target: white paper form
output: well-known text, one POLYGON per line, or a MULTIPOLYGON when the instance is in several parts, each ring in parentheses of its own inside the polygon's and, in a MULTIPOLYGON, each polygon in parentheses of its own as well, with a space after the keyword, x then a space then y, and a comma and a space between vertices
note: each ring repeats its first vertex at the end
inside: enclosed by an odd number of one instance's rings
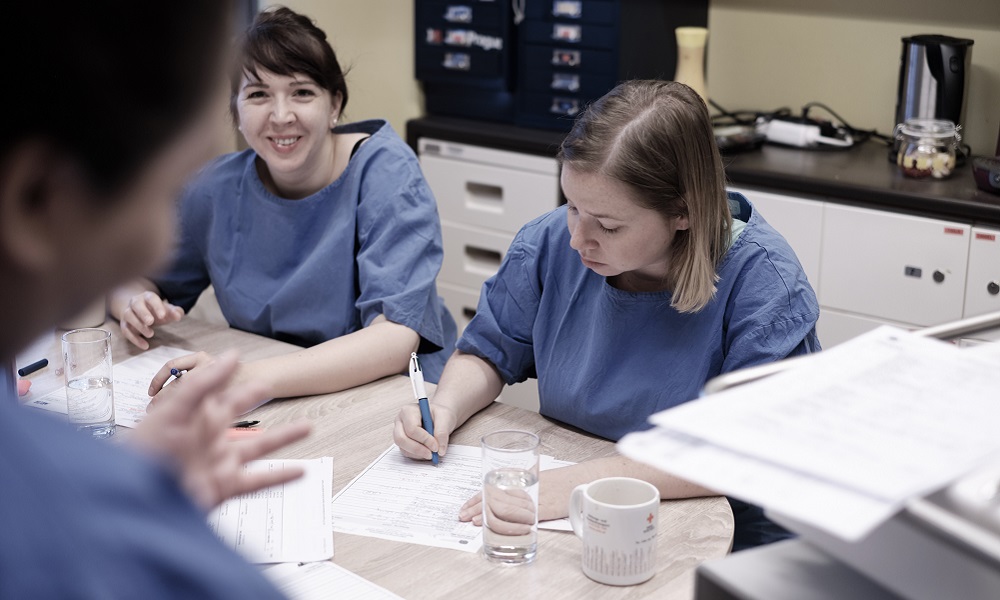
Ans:
POLYGON ((458 521, 459 508, 481 488, 481 452, 480 447, 449 445, 447 454, 436 467, 429 461, 412 460, 403 456, 397 446, 392 445, 338 493, 333 500, 334 531, 472 552, 478 551, 482 545, 481 529, 469 523, 458 521))
POLYGON ((262 572, 285 595, 291 600, 326 600, 332 598, 340 600, 402 600, 401 597, 371 582, 336 564, 328 561, 322 561, 303 564, 285 563, 266 568, 262 572))
POLYGON ((253 563, 304 562, 328 560, 334 553, 330 504, 333 476, 333 458, 325 457, 320 459, 298 460, 260 460, 251 462, 245 467, 249 472, 271 471, 300 466, 305 472, 304 476, 291 482, 229 499, 212 511, 208 518, 209 526, 223 542, 253 563))
MULTIPOLYGON (((459 508, 471 497, 482 489, 482 463, 481 448, 471 446, 449 445, 446 458, 436 467, 429 462, 406 459, 394 444, 337 494, 333 501, 334 531, 472 552, 478 551, 482 545, 481 528, 458 520, 459 508)), ((571 531, 567 518, 539 522, 538 528, 571 531)), ((540 466, 542 470, 575 464, 545 455, 540 455, 540 466)))
MULTIPOLYGON (((166 346, 160 346, 114 365, 112 370, 114 385, 115 420, 117 425, 134 428, 146 417, 146 408, 149 402, 148 390, 150 382, 157 371, 169 360, 192 353, 188 350, 166 346)), ((66 388, 64 386, 48 393, 34 397, 25 398, 24 405, 63 414, 67 414, 66 388)))
POLYGON ((896 511, 905 500, 939 487, 1000 451, 1000 440, 987 424, 999 422, 1000 408, 995 392, 1000 382, 1000 369, 996 358, 886 327, 805 359, 791 370, 658 413, 651 418, 657 429, 625 437, 619 446, 622 453, 703 485, 791 516, 847 539, 858 539, 896 511))

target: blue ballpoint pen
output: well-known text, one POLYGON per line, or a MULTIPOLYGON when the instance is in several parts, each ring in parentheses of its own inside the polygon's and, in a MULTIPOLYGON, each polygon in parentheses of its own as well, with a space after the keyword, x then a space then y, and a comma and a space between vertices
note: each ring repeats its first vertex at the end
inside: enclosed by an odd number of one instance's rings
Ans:
MULTIPOLYGON (((429 403, 425 389, 424 380, 417 355, 414 351, 411 356, 409 373, 415 396, 418 402, 422 420, 422 426, 430 435, 434 436, 434 426, 429 407, 429 403)), ((439 462, 439 456, 437 452, 432 452, 432 463, 437 466, 439 462)))

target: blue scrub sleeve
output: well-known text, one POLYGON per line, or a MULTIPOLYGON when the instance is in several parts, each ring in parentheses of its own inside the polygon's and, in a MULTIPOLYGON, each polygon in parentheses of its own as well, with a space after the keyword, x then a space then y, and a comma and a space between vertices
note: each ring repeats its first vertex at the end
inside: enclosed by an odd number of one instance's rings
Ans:
POLYGON ((457 348, 466 353, 478 356, 494 365, 507 385, 523 381, 536 375, 533 347, 533 327, 538 314, 541 292, 540 277, 537 271, 538 262, 535 255, 523 240, 523 228, 511 245, 496 275, 485 282, 481 292, 476 314, 467 326, 457 344, 457 348))
POLYGON ((380 149, 385 155, 371 160, 362 176, 361 197, 358 207, 358 247, 356 259, 360 291, 356 302, 364 327, 381 313, 390 321, 410 327, 422 337, 421 352, 431 352, 446 347, 444 326, 436 292, 435 281, 442 262, 443 254, 436 202, 415 158, 380 149))
POLYGON ((819 351, 820 347, 814 325, 818 317, 818 305, 813 291, 806 280, 800 266, 781 259, 773 259, 764 252, 758 260, 764 262, 751 269, 756 285, 742 287, 727 304, 727 313, 726 352, 721 372, 725 373, 743 368, 780 360, 787 357, 819 351))
POLYGON ((175 245, 166 270, 153 276, 152 280, 158 287, 163 298, 187 311, 193 307, 200 295, 211 282, 204 258, 204 246, 194 232, 200 219, 208 218, 207 214, 199 215, 197 210, 199 205, 207 208, 209 203, 199 196, 199 190, 196 183, 186 190, 179 204, 179 217, 175 245))

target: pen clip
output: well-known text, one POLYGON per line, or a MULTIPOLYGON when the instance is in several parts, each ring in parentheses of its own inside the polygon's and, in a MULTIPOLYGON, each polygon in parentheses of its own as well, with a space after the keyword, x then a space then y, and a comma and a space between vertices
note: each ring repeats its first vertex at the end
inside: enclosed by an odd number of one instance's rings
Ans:
POLYGON ((427 397, 421 368, 417 354, 414 351, 411 355, 409 373, 415 399, 419 400, 427 397))

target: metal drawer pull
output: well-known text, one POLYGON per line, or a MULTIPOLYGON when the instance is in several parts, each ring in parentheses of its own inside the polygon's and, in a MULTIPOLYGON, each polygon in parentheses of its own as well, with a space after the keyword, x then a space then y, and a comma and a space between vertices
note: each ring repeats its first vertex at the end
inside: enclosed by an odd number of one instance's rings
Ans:
POLYGON ((502 256, 500 252, 487 249, 469 246, 464 246, 464 252, 466 259, 466 270, 491 276, 498 270, 502 260, 502 256))
POLYGON ((498 186, 487 184, 472 182, 466 182, 466 207, 472 209, 483 210, 498 214, 502 212, 503 208, 503 189, 498 186))

